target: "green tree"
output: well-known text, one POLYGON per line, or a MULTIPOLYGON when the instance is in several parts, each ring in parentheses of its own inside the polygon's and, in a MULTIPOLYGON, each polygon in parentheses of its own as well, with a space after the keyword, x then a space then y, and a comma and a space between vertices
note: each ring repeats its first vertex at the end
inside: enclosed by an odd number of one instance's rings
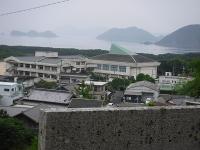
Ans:
POLYGON ((188 81, 188 82, 180 86, 177 86, 175 89, 178 94, 186 95, 199 98, 200 96, 200 60, 193 60, 190 64, 191 69, 192 67, 194 79, 192 81, 188 81))
POLYGON ((5 150, 24 150, 26 149, 28 145, 30 145, 34 136, 34 135, 31 130, 26 129, 22 123, 18 120, 14 118, 8 117, 9 116, 5 114, 5 111, 0 111, 1 112, 0 119, 0 139, 1 143, 0 145, 0 149, 5 150))
POLYGON ((110 89, 108 89, 112 91, 115 90, 125 90, 126 88, 131 82, 129 79, 124 78, 120 79, 122 78, 114 78, 109 84, 110 89))
POLYGON ((155 79, 154 79, 150 76, 147 74, 146 75, 142 73, 141 73, 137 75, 136 80, 137 81, 148 81, 154 83, 155 83, 155 79))
POLYGON ((78 88, 75 88, 76 94, 80 96, 81 97, 88 99, 92 99, 93 97, 92 93, 91 95, 92 91, 91 87, 86 85, 83 80, 82 82, 78 88))
POLYGON ((55 89, 57 87, 57 83, 55 82, 50 82, 43 80, 42 80, 34 85, 36 86, 34 87, 39 88, 51 89, 55 89))

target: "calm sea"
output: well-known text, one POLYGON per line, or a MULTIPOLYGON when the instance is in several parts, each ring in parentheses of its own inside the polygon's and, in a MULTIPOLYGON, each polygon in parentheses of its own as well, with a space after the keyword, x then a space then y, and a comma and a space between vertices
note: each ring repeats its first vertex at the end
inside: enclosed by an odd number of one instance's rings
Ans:
POLYGON ((99 40, 98 41, 95 37, 75 36, 69 36, 53 38, 37 38, 21 37, 1 36, 0 37, 0 45, 5 44, 10 45, 14 45, 33 46, 41 46, 48 47, 65 48, 69 48, 88 49, 100 49, 109 50, 111 45, 111 43, 114 43, 126 48, 132 51, 132 52, 139 53, 159 54, 170 53, 180 53, 197 52, 197 50, 192 50, 172 48, 158 46, 156 45, 147 45, 136 43, 122 42, 110 42, 99 40))

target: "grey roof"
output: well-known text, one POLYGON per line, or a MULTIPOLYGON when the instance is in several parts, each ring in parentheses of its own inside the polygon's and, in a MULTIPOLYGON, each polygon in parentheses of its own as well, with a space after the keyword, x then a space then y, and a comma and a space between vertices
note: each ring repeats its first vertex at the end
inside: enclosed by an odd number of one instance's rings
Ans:
POLYGON ((72 94, 68 92, 64 91, 49 90, 39 89, 34 89, 32 90, 31 90, 28 96, 24 97, 23 101, 24 100, 29 101, 42 102, 46 103, 63 104, 68 104, 71 100, 72 94))
POLYGON ((159 88, 157 84, 152 83, 148 81, 138 81, 140 82, 133 83, 128 86, 127 89, 128 90, 135 87, 143 87, 143 86, 151 89, 157 91, 159 91, 159 88))
POLYGON ((16 57, 18 60, 23 61, 33 62, 37 62, 42 59, 46 57, 42 57, 28 56, 24 56, 22 57, 16 57))
POLYGON ((65 56, 59 56, 59 58, 66 59, 78 59, 79 60, 87 58, 87 57, 80 55, 67 55, 65 56))
POLYGON ((40 61, 38 62, 51 64, 56 64, 60 63, 62 59, 58 58, 45 58, 40 61))
POLYGON ((28 56, 18 57, 14 57, 21 61, 28 62, 38 62, 50 64, 57 64, 61 62, 61 60, 67 59, 71 59, 84 60, 86 57, 79 55, 69 55, 67 56, 61 56, 53 58, 46 57, 42 56, 41 57, 39 56, 40 57, 36 56, 28 56))
POLYGON ((135 61, 138 63, 154 62, 157 62, 154 60, 141 55, 123 55, 115 54, 111 54, 107 53, 109 54, 104 54, 92 57, 89 59, 96 60, 100 60, 111 61, 124 62, 131 63, 135 63, 135 61))
POLYGON ((102 101, 98 100, 94 100, 84 99, 79 98, 76 98, 72 99, 72 100, 69 105, 68 108, 86 108, 101 107, 102 105, 102 101))
POLYGON ((51 105, 41 104, 39 105, 38 105, 32 108, 28 109, 21 114, 23 114, 29 118, 37 123, 39 123, 39 120, 41 109, 54 108, 64 108, 62 107, 57 106, 55 105, 51 105))
POLYGON ((19 107, 7 106, 0 106, 0 111, 1 109, 5 111, 6 111, 9 116, 12 117, 16 116, 20 114, 24 111, 30 108, 19 107))

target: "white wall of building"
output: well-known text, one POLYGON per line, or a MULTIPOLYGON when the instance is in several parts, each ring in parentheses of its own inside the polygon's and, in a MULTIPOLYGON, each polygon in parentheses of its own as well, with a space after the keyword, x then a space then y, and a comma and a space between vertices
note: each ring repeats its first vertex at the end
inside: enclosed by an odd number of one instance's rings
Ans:
POLYGON ((7 106, 9 106, 13 104, 13 101, 17 99, 22 96, 22 86, 20 89, 17 83, 1 82, 0 83, 0 94, 1 96, 0 101, 0 105, 7 106))

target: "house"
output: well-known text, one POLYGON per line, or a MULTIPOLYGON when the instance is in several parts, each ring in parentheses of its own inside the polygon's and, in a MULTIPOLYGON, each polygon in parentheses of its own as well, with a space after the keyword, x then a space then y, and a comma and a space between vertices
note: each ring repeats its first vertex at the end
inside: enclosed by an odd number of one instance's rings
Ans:
POLYGON ((23 96, 22 91, 23 93, 22 89, 23 90, 21 85, 18 84, 13 82, 0 82, 0 105, 4 106, 8 106, 13 105, 13 101, 14 101, 22 97, 23 96))
POLYGON ((2 110, 6 111, 9 116, 12 117, 16 118, 23 122, 23 123, 27 128, 31 129, 37 133, 38 133, 39 121, 40 113, 41 109, 46 109, 63 108, 65 107, 54 105, 40 104, 36 106, 23 105, 5 106, 0 106, 0 110, 2 110))
POLYGON ((165 76, 159 76, 159 84, 160 90, 165 91, 170 91, 174 90, 175 86, 177 85, 181 85, 187 82, 192 80, 194 78, 189 77, 173 76, 171 72, 167 72, 166 71, 165 76))
POLYGON ((58 90, 40 89, 31 89, 27 95, 23 97, 24 98, 19 101, 18 100, 18 104, 27 105, 38 106, 36 105, 43 104, 55 105, 62 106, 68 106, 69 102, 70 104, 71 99, 73 96, 73 94, 69 92, 65 91, 58 90))
POLYGON ((108 78, 121 77, 126 77, 126 78, 134 76, 135 77, 139 74, 141 73, 150 75, 151 77, 156 78, 157 76, 157 68, 160 64, 159 62, 135 53, 133 53, 126 49, 115 44, 112 44, 109 53, 96 56, 90 58, 88 63, 92 64, 96 64, 97 66, 94 70, 95 73, 99 74, 108 78))
POLYGON ((34 56, 15 57, 11 56, 3 60, 6 64, 6 71, 7 75, 14 76, 28 76, 40 78, 49 81, 61 81, 64 83, 80 82, 80 81, 88 79, 87 69, 88 70, 92 70, 94 67, 94 65, 87 64, 87 62, 88 58, 85 57, 80 55, 58 56, 58 52, 40 52, 36 51, 34 56))
POLYGON ((7 106, 0 106, 0 110, 3 110, 7 112, 7 113, 10 117, 14 117, 20 114, 24 111, 30 108, 25 107, 21 107, 7 106))
POLYGON ((124 93, 124 100, 128 102, 139 103, 145 103, 147 99, 148 100, 152 100, 157 101, 159 94, 159 89, 158 85, 155 84, 147 81, 138 81, 140 82, 133 83, 129 85, 126 89, 124 93))
POLYGON ((107 95, 106 88, 106 86, 108 82, 93 81, 85 81, 85 84, 91 87, 91 92, 93 93, 91 93, 95 98, 96 99, 101 100, 105 100, 107 95))

